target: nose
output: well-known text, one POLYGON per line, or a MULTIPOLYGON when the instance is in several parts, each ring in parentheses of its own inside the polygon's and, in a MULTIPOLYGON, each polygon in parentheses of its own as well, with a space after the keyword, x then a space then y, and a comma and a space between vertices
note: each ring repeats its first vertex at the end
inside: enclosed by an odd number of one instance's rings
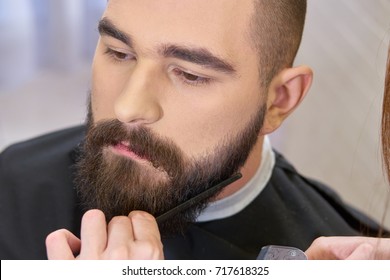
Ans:
POLYGON ((123 123, 134 124, 151 124, 158 121, 162 117, 163 113, 158 95, 158 82, 149 69, 140 66, 133 70, 129 77, 127 82, 121 93, 116 100, 114 109, 117 119, 123 123))

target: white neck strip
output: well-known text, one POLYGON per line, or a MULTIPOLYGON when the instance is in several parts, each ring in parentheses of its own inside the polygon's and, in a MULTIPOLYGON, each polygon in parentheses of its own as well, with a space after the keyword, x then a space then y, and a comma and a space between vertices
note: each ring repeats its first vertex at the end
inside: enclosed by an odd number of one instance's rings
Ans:
POLYGON ((197 218, 197 222, 203 222, 226 218, 234 215, 240 212, 246 207, 259 195, 266 185, 270 178, 275 164, 275 155, 273 151, 268 137, 264 137, 261 162, 260 166, 253 177, 240 189, 236 192, 229 196, 209 204, 197 218))

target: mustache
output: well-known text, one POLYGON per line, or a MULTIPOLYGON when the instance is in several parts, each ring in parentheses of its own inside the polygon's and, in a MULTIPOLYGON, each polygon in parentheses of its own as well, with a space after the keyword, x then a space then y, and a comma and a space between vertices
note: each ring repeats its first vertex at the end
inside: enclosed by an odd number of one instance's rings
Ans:
POLYGON ((104 121, 101 121, 90 127, 89 136, 85 146, 86 152, 97 153, 96 149, 126 143, 126 147, 138 156, 146 159, 156 168, 161 168, 168 173, 169 177, 174 177, 178 175, 177 173, 182 172, 183 168, 183 160, 184 156, 182 152, 171 140, 163 138, 157 135, 148 128, 143 126, 131 127, 126 126, 118 120, 108 120, 104 121))

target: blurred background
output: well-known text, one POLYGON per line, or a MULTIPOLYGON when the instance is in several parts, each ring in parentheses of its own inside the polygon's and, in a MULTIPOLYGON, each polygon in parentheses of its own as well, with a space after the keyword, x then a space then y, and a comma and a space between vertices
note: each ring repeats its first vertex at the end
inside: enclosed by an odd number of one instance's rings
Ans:
MULTIPOLYGON (((330 185, 340 193, 344 200, 381 221, 386 211, 385 224, 390 227, 390 209, 385 209, 385 202, 390 193, 381 164, 380 135, 380 119, 387 48, 390 38, 390 0, 335 0, 317 1, 309 0, 307 21, 303 42, 295 64, 308 64, 314 69, 315 77, 312 89, 304 102, 279 130, 271 136, 274 146, 293 162, 300 172, 330 185)), ((90 82, 90 66, 97 38, 97 23, 106 4, 106 0, 0 0, 0 151, 12 143, 30 138, 51 131, 83 123, 85 115, 85 104, 90 82)))

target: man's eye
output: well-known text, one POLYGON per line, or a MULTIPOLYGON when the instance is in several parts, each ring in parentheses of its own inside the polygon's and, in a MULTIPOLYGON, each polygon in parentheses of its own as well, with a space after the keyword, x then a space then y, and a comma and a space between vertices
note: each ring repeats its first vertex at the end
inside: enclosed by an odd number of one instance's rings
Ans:
POLYGON ((205 84, 209 83, 211 79, 209 78, 204 77, 200 76, 190 73, 184 71, 180 69, 175 69, 174 72, 184 83, 192 85, 198 85, 205 84))
POLYGON ((183 77, 188 80, 193 82, 199 80, 200 78, 199 76, 184 72, 183 73, 183 77))
POLYGON ((115 60, 120 62, 129 60, 135 58, 130 54, 114 50, 110 48, 106 48, 108 49, 104 52, 108 55, 115 60))

